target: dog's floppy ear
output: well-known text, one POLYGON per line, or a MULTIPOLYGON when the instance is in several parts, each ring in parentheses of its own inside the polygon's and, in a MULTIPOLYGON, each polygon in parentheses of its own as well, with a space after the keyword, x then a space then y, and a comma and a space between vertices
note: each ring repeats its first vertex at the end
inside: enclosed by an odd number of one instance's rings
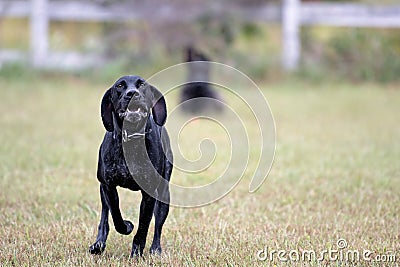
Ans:
POLYGON ((150 85, 150 89, 152 94, 152 112, 154 121, 159 125, 162 126, 164 125, 166 121, 167 115, 166 103, 164 97, 160 91, 154 87, 155 86, 150 85))
POLYGON ((108 89, 104 95, 101 102, 101 115, 102 121, 104 126, 107 131, 111 132, 114 130, 113 119, 113 106, 111 100, 111 89, 108 89))

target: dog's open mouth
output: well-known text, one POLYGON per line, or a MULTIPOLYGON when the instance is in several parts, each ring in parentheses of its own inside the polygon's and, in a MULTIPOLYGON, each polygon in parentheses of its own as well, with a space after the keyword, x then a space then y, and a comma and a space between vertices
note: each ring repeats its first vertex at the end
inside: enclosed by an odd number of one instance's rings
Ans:
POLYGON ((130 122, 136 122, 142 119, 143 118, 147 117, 148 113, 147 109, 143 107, 139 106, 129 106, 131 107, 127 107, 125 111, 122 111, 122 109, 119 113, 120 118, 123 119, 124 119, 130 122))

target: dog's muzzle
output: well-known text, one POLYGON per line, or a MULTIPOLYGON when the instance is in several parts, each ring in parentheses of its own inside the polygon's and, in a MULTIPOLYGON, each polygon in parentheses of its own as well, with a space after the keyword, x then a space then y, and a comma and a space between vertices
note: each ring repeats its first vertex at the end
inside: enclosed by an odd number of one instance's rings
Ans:
POLYGON ((142 107, 138 106, 139 107, 131 108, 127 107, 126 111, 122 112, 122 111, 119 112, 119 116, 121 119, 125 119, 131 122, 135 122, 139 119, 143 118, 147 118, 148 112, 147 110, 142 107))

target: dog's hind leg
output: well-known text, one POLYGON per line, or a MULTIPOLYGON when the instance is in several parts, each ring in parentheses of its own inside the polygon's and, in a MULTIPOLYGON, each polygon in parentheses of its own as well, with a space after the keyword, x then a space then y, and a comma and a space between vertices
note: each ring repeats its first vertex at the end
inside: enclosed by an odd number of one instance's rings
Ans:
POLYGON ((102 208, 100 222, 98 228, 98 233, 97 237, 96 242, 89 247, 89 252, 92 254, 101 254, 104 250, 106 246, 106 241, 108 236, 109 230, 109 225, 108 221, 109 213, 109 209, 105 199, 104 194, 100 186, 100 192, 102 208))
POLYGON ((140 207, 139 225, 137 232, 134 237, 132 245, 131 257, 139 256, 143 256, 143 250, 145 246, 149 225, 153 215, 153 212, 156 200, 153 197, 142 191, 142 199, 140 207))
POLYGON ((104 185, 105 184, 101 184, 101 191, 105 201, 107 205, 110 210, 111 215, 113 219, 114 225, 117 232, 124 235, 129 235, 133 230, 134 226, 130 221, 124 220, 123 219, 120 211, 119 204, 119 200, 118 193, 116 187, 104 185))
MULTIPOLYGON (((158 199, 156 202, 154 210, 155 223, 155 227, 153 241, 150 249, 150 253, 155 254, 161 254, 162 250, 161 246, 160 241, 163 225, 169 213, 170 199, 169 182, 171 177, 173 166, 173 157, 171 149, 166 149, 165 152, 167 157, 165 163, 164 174, 163 176, 168 183, 161 183, 157 190, 158 195, 158 199)), ((163 148, 170 148, 170 144, 167 132, 163 132, 163 148)))
POLYGON ((169 202, 170 195, 168 185, 163 191, 164 196, 163 199, 167 199, 168 203, 165 203, 158 200, 156 202, 154 210, 155 222, 155 227, 153 241, 150 249, 150 253, 155 254, 161 254, 162 250, 161 246, 160 241, 162 230, 163 225, 166 219, 169 212, 169 202))

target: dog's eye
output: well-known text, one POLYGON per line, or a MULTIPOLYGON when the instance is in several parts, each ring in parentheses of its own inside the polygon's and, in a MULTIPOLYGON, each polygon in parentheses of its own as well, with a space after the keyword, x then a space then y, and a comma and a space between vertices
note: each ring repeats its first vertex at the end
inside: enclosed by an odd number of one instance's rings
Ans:
POLYGON ((143 84, 144 86, 145 81, 142 79, 138 79, 136 83, 136 88, 138 88, 142 86, 143 84))
POLYGON ((117 84, 116 88, 120 89, 124 88, 124 84, 122 83, 118 83, 120 84, 117 84))

